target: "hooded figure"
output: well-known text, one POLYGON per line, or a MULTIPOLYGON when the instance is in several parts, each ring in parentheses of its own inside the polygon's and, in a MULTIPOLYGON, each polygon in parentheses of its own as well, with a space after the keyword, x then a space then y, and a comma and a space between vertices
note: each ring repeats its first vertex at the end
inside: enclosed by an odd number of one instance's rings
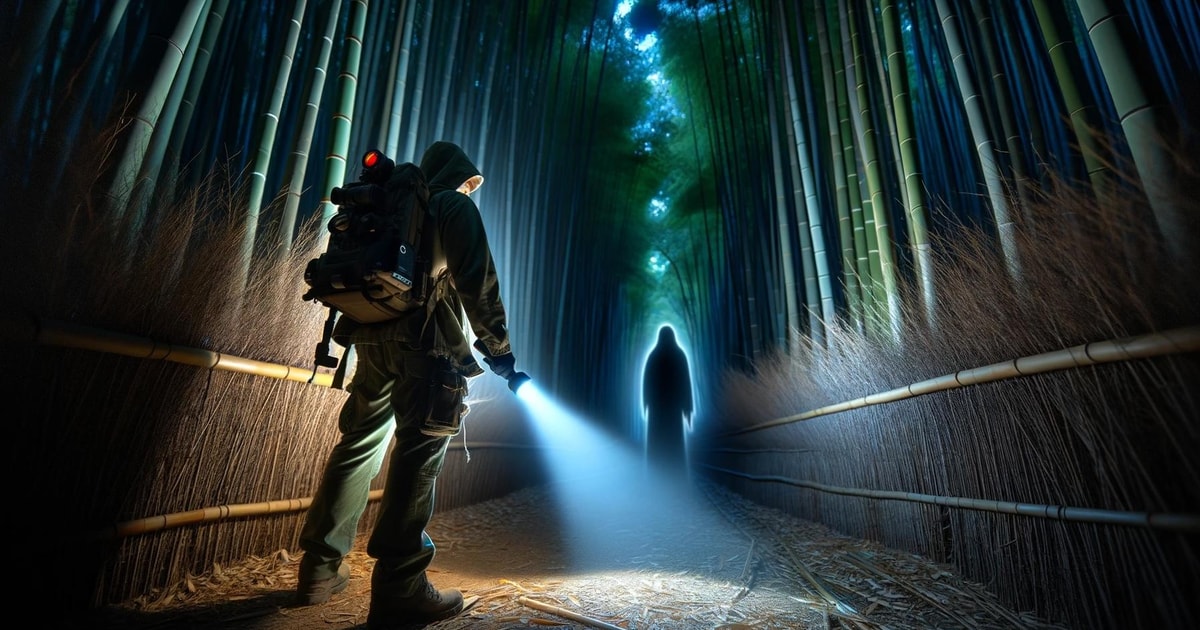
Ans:
POLYGON ((450 436, 456 434, 465 409, 466 379, 483 373, 466 342, 463 315, 468 319, 486 361, 494 372, 507 379, 514 371, 505 314, 491 252, 479 210, 469 196, 484 179, 460 147, 448 142, 436 142, 426 151, 419 164, 430 186, 430 218, 425 221, 422 245, 432 261, 432 289, 426 307, 415 309, 387 322, 360 324, 341 317, 332 336, 337 343, 354 348, 359 361, 338 419, 342 437, 330 455, 320 485, 308 511, 299 542, 304 551, 298 577, 297 602, 303 605, 319 603, 346 589, 350 570, 343 560, 353 546, 374 477, 379 473, 391 437, 395 438, 379 513, 366 548, 374 559, 368 629, 398 623, 431 622, 457 614, 464 604, 459 590, 438 590, 428 582, 425 572, 435 553, 434 543, 424 531, 434 511, 435 482, 441 470, 450 436))
POLYGON ((649 463, 665 471, 679 473, 686 472, 687 464, 684 437, 684 420, 690 428, 693 405, 690 372, 686 355, 676 342, 674 330, 667 324, 660 328, 658 342, 647 358, 643 379, 643 406, 647 413, 647 436, 646 455, 649 463))

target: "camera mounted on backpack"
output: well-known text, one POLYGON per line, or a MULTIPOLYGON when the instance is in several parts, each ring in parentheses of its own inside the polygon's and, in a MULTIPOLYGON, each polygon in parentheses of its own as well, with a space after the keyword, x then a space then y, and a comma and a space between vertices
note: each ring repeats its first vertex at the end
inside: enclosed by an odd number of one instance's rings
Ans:
POLYGON ((333 245, 340 249, 347 249, 355 244, 340 236, 349 233, 357 240, 389 227, 385 224, 384 215, 388 204, 386 185, 396 166, 394 161, 378 150, 373 149, 365 153, 361 160, 361 169, 358 181, 331 189, 330 201, 338 207, 338 212, 328 221, 327 228, 331 235, 333 245))
POLYGON ((429 210, 429 188, 424 176, 417 165, 409 162, 398 165, 379 150, 373 149, 363 154, 358 181, 332 188, 329 199, 338 209, 328 222, 329 239, 326 251, 307 265, 303 276, 309 288, 302 299, 319 301, 358 323, 372 323, 390 320, 426 303, 432 284, 428 277, 431 269, 432 238, 424 238, 424 226, 429 210))

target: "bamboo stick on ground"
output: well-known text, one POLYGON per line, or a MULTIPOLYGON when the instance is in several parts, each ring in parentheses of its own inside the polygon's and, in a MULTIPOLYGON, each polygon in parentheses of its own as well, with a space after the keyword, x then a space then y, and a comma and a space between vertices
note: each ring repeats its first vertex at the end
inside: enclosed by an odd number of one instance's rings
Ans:
POLYGON ((623 628, 603 621, 581 615, 572 611, 556 606, 535 600, 528 597, 522 596, 517 601, 525 606, 575 621, 586 624, 593 627, 605 630, 624 630, 623 628))

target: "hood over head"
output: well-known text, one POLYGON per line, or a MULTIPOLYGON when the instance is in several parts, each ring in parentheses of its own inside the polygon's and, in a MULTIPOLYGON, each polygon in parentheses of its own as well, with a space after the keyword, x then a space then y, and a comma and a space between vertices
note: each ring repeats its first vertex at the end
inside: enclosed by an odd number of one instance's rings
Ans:
POLYGON ((664 346, 676 345, 674 329, 668 325, 663 325, 660 329, 659 333, 658 344, 664 346))
POLYGON ((439 141, 434 143, 424 152, 419 165, 428 180, 431 195, 446 190, 455 190, 473 179, 478 178, 466 193, 468 194, 478 188, 482 183, 483 178, 476 166, 471 162, 462 148, 451 142, 439 141))

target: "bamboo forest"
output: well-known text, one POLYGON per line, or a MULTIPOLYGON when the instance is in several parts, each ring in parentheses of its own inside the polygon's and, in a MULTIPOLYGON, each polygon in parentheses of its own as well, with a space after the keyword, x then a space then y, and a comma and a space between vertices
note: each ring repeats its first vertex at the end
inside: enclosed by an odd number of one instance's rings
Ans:
MULTIPOLYGON (((342 209, 333 192, 365 177, 364 156, 374 150, 403 165, 440 140, 460 146, 484 177, 472 199, 486 229, 517 371, 576 421, 549 421, 489 369, 468 379, 462 430, 449 440, 431 529, 457 512, 560 479, 550 460, 567 451, 601 458, 594 477, 626 494, 639 492, 598 444, 648 454, 648 356, 668 327, 691 365, 683 424, 690 485, 873 551, 815 551, 815 537, 771 545, 737 519, 743 549, 720 557, 741 595, 690 621, 647 602, 601 628, 1200 628, 1200 274, 1200 4, 1178 0, 0 0, 3 245, 0 326, 11 420, 9 535, 17 581, 44 592, 33 626, 97 628, 90 615, 120 605, 194 601, 222 570, 261 557, 294 575, 305 514, 339 434, 339 414, 363 355, 328 338, 340 310, 304 297, 342 209), (753 614, 737 612, 779 583, 793 594, 753 614), (931 569, 879 573, 885 552, 931 569), (953 599, 973 588, 991 603, 970 614, 953 599), (546 424, 578 430, 556 445, 540 434, 546 424)), ((487 596, 447 628, 587 627, 558 615, 483 625, 487 596)), ((365 541, 379 512, 386 473, 378 475, 357 532, 365 541)), ((465 551, 440 542, 434 566, 465 551)), ((366 572, 349 581, 369 598, 366 572)))

